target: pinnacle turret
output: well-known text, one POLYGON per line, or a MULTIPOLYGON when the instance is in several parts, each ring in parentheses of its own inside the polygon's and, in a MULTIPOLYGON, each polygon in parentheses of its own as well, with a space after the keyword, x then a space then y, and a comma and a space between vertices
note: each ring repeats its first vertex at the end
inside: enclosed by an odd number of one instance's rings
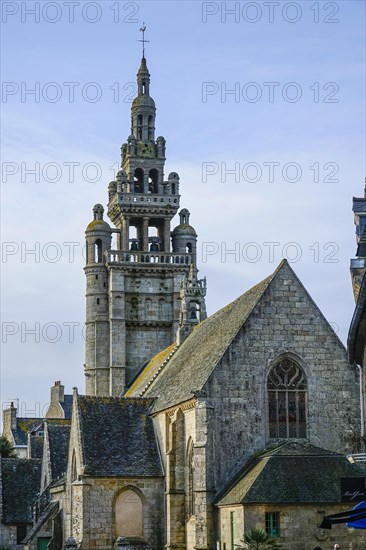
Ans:
POLYGON ((198 270, 195 264, 192 263, 189 270, 189 274, 182 279, 180 292, 181 306, 180 322, 177 334, 177 342, 179 345, 189 336, 195 325, 205 320, 207 316, 205 303, 206 287, 206 278, 202 279, 198 279, 198 270))

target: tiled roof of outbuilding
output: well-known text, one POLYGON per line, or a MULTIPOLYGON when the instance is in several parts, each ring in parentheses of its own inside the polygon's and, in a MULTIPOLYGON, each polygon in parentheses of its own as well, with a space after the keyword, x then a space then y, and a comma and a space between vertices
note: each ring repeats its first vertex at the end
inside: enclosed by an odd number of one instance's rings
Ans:
POLYGON ((52 480, 55 480, 66 473, 67 466, 70 431, 70 424, 61 423, 47 421, 47 429, 49 442, 51 466, 52 476, 52 480))
POLYGON ((30 458, 37 459, 42 459, 43 453, 44 436, 31 436, 29 441, 30 449, 30 458))
POLYGON ((78 413, 80 424, 83 459, 86 475, 101 477, 156 476, 163 475, 161 463, 152 421, 150 414, 150 410, 153 400, 145 398, 123 398, 78 396, 78 413))
POLYGON ((37 428, 43 423, 43 419, 39 418, 17 418, 17 426, 16 430, 12 430, 13 435, 16 445, 27 445, 27 438, 28 432, 37 428))
POLYGON ((41 461, 34 459, 9 459, 1 459, 1 469, 3 497, 3 504, 2 521, 7 524, 32 523, 32 505, 35 501, 40 490, 41 468, 41 461))
POLYGON ((226 493, 218 500, 218 505, 241 504, 287 504, 334 503, 341 502, 341 478, 348 477, 362 477, 362 471, 358 466, 350 464, 346 456, 311 445, 306 442, 289 442, 254 458, 228 486, 226 493))

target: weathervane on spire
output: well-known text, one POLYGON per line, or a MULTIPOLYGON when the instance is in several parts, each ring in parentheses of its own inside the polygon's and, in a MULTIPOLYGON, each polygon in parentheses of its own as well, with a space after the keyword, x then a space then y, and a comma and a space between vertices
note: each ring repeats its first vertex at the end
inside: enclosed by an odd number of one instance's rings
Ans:
POLYGON ((144 36, 146 28, 146 26, 144 22, 143 21, 143 25, 140 29, 141 33, 142 31, 142 36, 143 36, 142 40, 138 40, 143 43, 143 59, 145 56, 145 43, 149 43, 149 41, 147 40, 145 40, 144 36))

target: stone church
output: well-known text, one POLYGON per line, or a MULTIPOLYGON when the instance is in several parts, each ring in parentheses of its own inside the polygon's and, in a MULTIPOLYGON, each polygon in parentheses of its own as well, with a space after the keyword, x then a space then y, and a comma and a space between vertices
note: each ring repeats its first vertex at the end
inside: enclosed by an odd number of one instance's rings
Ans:
POLYGON ((197 276, 197 235, 186 208, 179 210, 179 224, 172 230, 171 223, 180 208, 180 177, 173 171, 165 180, 166 140, 155 136, 155 104, 150 94, 150 76, 144 56, 137 74, 138 93, 131 106, 131 134, 121 148, 121 169, 108 187, 107 223, 101 203, 93 207, 93 219, 87 227, 85 396, 75 388, 71 396, 58 380, 51 390, 51 404, 45 419, 20 419, 14 406, 4 412, 4 433, 15 446, 20 458, 0 459, 0 542, 5 548, 106 550, 117 549, 234 550, 248 530, 261 527, 288 550, 329 549, 337 542, 343 549, 364 550, 365 533, 338 525, 329 532, 319 528, 323 515, 349 509, 349 486, 358 487, 358 494, 365 498, 363 472, 344 455, 361 450, 360 376, 356 365, 350 364, 345 348, 286 260, 269 276, 207 319, 205 304, 206 280, 197 276), (114 233, 117 241, 116 250, 110 249, 114 233))

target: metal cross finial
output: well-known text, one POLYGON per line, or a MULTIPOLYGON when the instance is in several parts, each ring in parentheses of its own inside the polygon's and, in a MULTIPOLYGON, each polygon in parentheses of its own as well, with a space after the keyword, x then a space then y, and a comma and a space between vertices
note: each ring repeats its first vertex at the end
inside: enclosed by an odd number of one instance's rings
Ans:
POLYGON ((138 40, 143 43, 143 59, 145 56, 145 43, 149 43, 149 41, 147 40, 145 40, 144 36, 146 28, 146 26, 144 22, 143 21, 143 25, 140 29, 141 33, 142 31, 142 36, 143 36, 142 40, 138 40))

